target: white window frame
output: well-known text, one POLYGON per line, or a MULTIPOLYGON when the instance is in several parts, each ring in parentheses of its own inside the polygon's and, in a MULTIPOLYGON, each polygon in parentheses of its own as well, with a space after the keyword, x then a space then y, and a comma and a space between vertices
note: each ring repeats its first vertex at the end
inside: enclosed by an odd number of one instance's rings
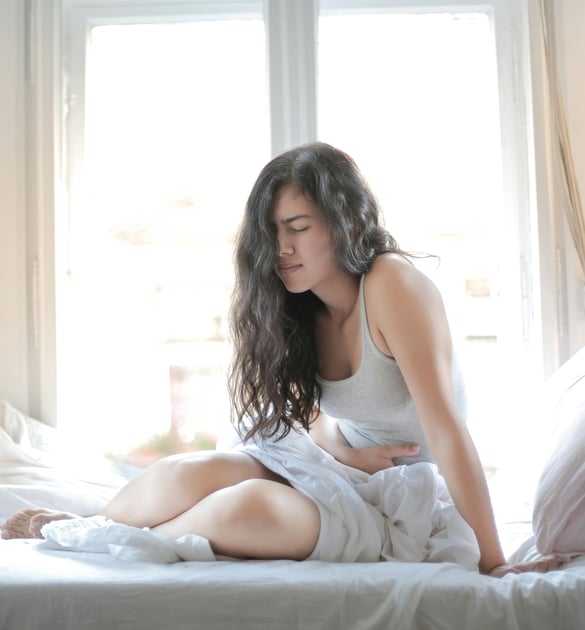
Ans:
POLYGON ((556 234, 551 228, 548 179, 542 176, 548 170, 544 119, 546 114, 538 108, 544 72, 535 55, 529 53, 534 30, 535 0, 492 0, 487 2, 420 0, 320 0, 264 0, 224 0, 169 3, 159 0, 30 0, 28 6, 29 88, 27 92, 27 120, 36 133, 29 133, 27 179, 31 193, 28 203, 28 294, 29 314, 28 339, 29 411, 54 425, 57 415, 58 343, 67 322, 55 317, 57 301, 65 294, 69 269, 67 257, 67 229, 70 207, 78 193, 74 166, 83 154, 83 97, 85 50, 88 30, 94 25, 121 21, 130 22, 158 21, 208 13, 231 15, 257 14, 261 5, 266 20, 269 69, 272 153, 318 137, 316 114, 316 75, 317 25, 320 6, 323 12, 377 10, 439 11, 486 11, 493 16, 499 80, 503 157, 503 176, 507 211, 516 217, 515 234, 503 235, 495 249, 522 253, 504 289, 509 300, 518 302, 522 319, 515 323, 519 345, 532 351, 526 362, 549 374, 559 363, 559 335, 565 299, 558 290, 560 280, 554 273, 556 234), (542 300, 540 295, 557 296, 557 300, 542 300))

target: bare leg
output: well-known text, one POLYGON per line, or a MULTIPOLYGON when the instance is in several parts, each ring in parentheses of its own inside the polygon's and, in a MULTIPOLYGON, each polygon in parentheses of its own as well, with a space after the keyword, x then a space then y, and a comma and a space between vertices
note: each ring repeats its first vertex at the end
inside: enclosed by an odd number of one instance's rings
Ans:
POLYGON ((215 553, 240 558, 270 558, 303 560, 311 553, 318 539, 320 528, 320 516, 317 506, 309 499, 293 488, 273 481, 261 479, 251 479, 229 487, 218 490, 178 516, 152 529, 173 539, 188 534, 197 534, 208 539, 215 553))
MULTIPOLYGON (((115 521, 138 527, 152 527, 171 520, 194 506, 207 496, 219 490, 250 479, 262 479, 287 484, 283 478, 270 471, 251 456, 238 452, 223 452, 210 451, 170 456, 152 465, 121 489, 105 508, 102 514, 115 521)), ((2 528, 2 538, 31 538, 40 537, 40 528, 53 520, 76 517, 72 514, 42 509, 30 509, 19 512, 10 518, 2 528)))
POLYGON ((103 515, 117 522, 139 527, 153 528, 174 518, 191 508, 209 495, 217 491, 250 479, 263 479, 288 485, 284 479, 269 470, 252 457, 242 452, 226 452, 206 451, 183 455, 170 456, 154 464, 122 488, 103 511, 103 515))

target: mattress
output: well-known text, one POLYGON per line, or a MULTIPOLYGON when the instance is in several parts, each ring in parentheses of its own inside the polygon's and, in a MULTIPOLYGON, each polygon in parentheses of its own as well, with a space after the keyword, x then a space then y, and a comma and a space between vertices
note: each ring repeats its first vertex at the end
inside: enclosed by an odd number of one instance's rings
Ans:
POLYGON ((123 563, 106 554, 68 552, 43 548, 43 541, 7 540, 0 542, 0 627, 4 630, 26 630, 36 628, 68 630, 101 630, 112 628, 151 630, 182 630, 188 628, 257 629, 293 629, 306 628, 343 629, 377 628, 506 630, 529 629, 577 630, 585 627, 585 559, 575 559, 561 570, 545 574, 509 575, 501 579, 482 576, 449 563, 333 563, 314 561, 239 561, 159 563, 123 563))

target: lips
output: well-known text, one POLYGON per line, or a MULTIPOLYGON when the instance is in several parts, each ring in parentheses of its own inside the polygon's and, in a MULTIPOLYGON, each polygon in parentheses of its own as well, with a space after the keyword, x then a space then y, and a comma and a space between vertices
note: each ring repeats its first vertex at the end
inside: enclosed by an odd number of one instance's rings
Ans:
POLYGON ((299 264, 285 264, 283 265, 279 265, 278 267, 278 271, 280 275, 291 273, 300 268, 302 266, 299 264))

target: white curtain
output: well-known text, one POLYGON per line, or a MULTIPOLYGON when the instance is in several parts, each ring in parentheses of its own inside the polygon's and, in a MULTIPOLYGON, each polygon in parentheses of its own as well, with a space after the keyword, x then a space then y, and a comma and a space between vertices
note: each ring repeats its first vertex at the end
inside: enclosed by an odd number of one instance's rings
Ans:
POLYGON ((574 168, 571 148, 558 72, 556 53, 557 48, 556 41, 555 18, 554 8, 555 0, 540 0, 543 42, 547 68, 551 110, 553 118, 553 126, 554 142, 557 149, 558 163, 558 175, 563 193, 562 204, 580 263, 582 272, 585 276, 585 222, 578 184, 574 168))

